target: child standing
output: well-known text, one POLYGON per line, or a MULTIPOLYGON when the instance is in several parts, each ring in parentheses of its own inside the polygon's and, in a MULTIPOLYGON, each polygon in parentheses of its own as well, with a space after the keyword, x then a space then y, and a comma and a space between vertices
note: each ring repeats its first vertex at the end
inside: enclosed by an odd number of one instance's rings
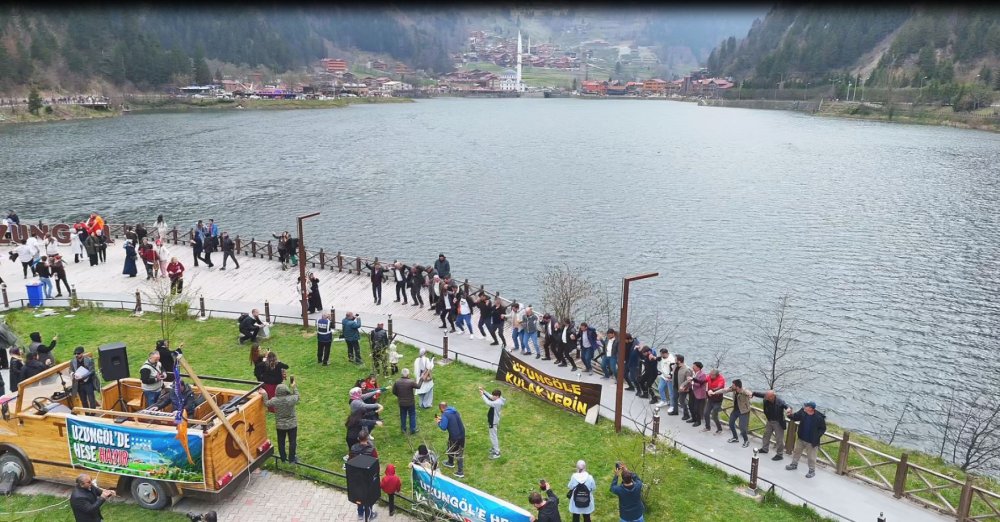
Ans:
POLYGON ((380 483, 382 491, 388 495, 389 515, 393 517, 395 509, 394 500, 395 495, 401 491, 401 482, 399 478, 395 473, 395 468, 393 464, 387 465, 385 474, 380 483))

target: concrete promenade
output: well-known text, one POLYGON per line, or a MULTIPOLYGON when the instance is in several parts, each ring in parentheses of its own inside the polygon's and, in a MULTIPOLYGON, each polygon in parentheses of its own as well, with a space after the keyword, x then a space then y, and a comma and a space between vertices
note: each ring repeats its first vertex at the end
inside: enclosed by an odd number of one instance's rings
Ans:
MULTIPOLYGON (((760 459, 760 475, 764 488, 774 483, 778 494, 794 505, 806 501, 820 507, 820 514, 841 520, 874 521, 883 512, 888 521, 922 522, 952 519, 907 500, 893 498, 891 493, 846 476, 839 475, 821 464, 814 479, 805 479, 806 465, 803 459, 797 471, 785 471, 784 465, 790 463, 790 456, 779 462, 770 461, 768 454, 760 459)), ((265 300, 269 301, 271 313, 292 318, 301 316, 297 290, 298 269, 282 271, 277 261, 239 257, 241 268, 237 271, 231 265, 221 272, 221 254, 213 254, 215 268, 193 267, 191 249, 171 244, 170 249, 185 265, 185 287, 198 289, 209 309, 243 312, 255 307, 263 310, 265 300)), ((394 302, 394 286, 391 282, 383 286, 383 305, 374 305, 368 277, 316 269, 325 309, 335 308, 338 320, 348 311, 360 312, 366 327, 385 321, 391 313, 395 330, 402 340, 440 355, 444 330, 438 328, 440 321, 427 309, 394 302)), ((86 261, 74 265, 68 247, 59 247, 67 261, 67 275, 81 299, 110 299, 134 302, 136 291, 147 287, 143 267, 139 265, 140 276, 132 278, 122 275, 124 251, 120 240, 108 247, 108 263, 91 268, 86 261)), ((661 430, 681 444, 695 448, 697 452, 681 450, 734 474, 733 466, 748 474, 753 448, 761 443, 752 437, 750 449, 727 443, 728 430, 715 437, 664 413, 661 417, 661 430), (726 465, 720 464, 698 453, 709 455, 726 465)), ((449 339, 449 351, 464 363, 494 371, 499 358, 499 347, 489 346, 489 340, 470 340, 468 336, 452 335, 449 339)), ((7 282, 10 299, 26 298, 20 263, 10 263, 1 247, 0 275, 7 282)), ((625 426, 630 429, 652 418, 653 412, 647 400, 637 399, 634 393, 627 392, 624 401, 625 426)), ((583 374, 580 380, 603 384, 601 416, 613 419, 615 391, 611 381, 583 374)), ((541 370, 561 378, 578 378, 567 368, 560 368, 547 361, 537 361, 541 370)), ((217 317, 233 318, 234 314, 212 313, 217 317)), ((740 375, 726 375, 728 381, 740 375)), ((461 267, 453 267, 453 271, 461 273, 461 267)), ((196 298, 191 310, 198 309, 196 298)), ((752 379, 747 386, 755 390, 752 379)), ((510 327, 505 332, 509 343, 510 327)))

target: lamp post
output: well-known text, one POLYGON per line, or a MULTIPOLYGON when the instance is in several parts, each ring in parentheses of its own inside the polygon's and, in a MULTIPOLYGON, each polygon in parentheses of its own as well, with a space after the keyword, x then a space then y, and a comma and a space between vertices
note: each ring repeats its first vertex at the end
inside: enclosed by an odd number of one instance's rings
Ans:
POLYGON ((928 75, 921 78, 919 90, 919 95, 918 97, 920 102, 922 103, 922 92, 925 80, 929 79, 928 75))
POLYGON ((304 243, 304 235, 303 220, 319 215, 319 211, 314 213, 303 215, 297 217, 298 247, 298 255, 300 279, 301 300, 303 327, 308 328, 309 324, 307 290, 307 282, 305 276, 305 263, 306 261, 304 243))
POLYGON ((628 298, 629 286, 631 282, 639 280, 659 276, 658 272, 630 276, 623 278, 622 291, 622 301, 619 328, 617 336, 618 348, 618 368, 616 388, 615 425, 616 434, 621 432, 622 407, 623 397, 623 386, 625 367, 625 349, 624 345, 625 333, 627 326, 628 304, 628 298))

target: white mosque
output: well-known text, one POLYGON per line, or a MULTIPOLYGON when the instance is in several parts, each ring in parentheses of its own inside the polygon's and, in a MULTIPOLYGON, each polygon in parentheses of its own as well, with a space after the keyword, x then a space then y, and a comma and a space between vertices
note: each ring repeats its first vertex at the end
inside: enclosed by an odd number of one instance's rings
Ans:
POLYGON ((522 39, 520 31, 518 33, 516 70, 508 69, 501 73, 499 83, 499 90, 504 91, 508 91, 525 92, 525 86, 522 80, 522 39))

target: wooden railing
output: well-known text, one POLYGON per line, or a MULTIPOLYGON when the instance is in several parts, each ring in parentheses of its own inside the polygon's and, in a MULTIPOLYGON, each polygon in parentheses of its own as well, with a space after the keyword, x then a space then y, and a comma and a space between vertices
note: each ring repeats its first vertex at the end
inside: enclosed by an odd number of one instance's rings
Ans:
MULTIPOLYGON (((952 516, 959 522, 987 520, 1000 521, 1000 495, 981 486, 977 486, 972 475, 966 474, 964 481, 910 462, 908 453, 903 453, 898 457, 890 455, 851 440, 851 431, 845 431, 841 434, 828 432, 822 436, 817 458, 818 462, 834 469, 837 474, 847 475, 872 485, 892 492, 895 498, 907 498, 922 505, 952 516)), ((762 408, 752 404, 748 432, 760 437, 767 422, 762 408)), ((793 453, 797 437, 797 423, 789 421, 785 433, 785 454, 793 453)), ((732 407, 732 399, 725 397, 723 415, 727 421, 732 407)))

